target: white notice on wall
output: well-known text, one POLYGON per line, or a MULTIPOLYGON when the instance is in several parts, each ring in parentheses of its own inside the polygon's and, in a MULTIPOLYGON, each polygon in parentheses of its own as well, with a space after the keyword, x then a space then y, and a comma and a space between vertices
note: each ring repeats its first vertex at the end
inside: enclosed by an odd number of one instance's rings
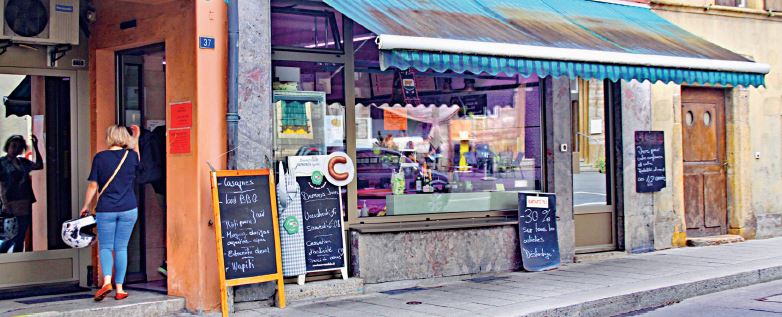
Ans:
POLYGON ((324 117, 325 123, 325 140, 326 146, 342 146, 344 139, 344 120, 342 115, 327 115, 324 117))
POLYGON ((601 119, 592 119, 594 120, 590 120, 590 127, 589 125, 590 134, 602 134, 603 132, 603 120, 601 119))

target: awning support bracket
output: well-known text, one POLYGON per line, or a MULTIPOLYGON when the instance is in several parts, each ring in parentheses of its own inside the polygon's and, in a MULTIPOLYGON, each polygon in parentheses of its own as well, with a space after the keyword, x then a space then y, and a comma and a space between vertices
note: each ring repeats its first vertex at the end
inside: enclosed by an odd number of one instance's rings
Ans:
POLYGON ((1 40, 0 41, 0 55, 2 55, 7 52, 7 49, 13 45, 13 42, 9 39, 3 39, 1 40))
POLYGON ((58 44, 54 46, 50 46, 49 53, 49 67, 56 67, 56 62, 64 57, 68 51, 72 50, 72 45, 68 44, 58 44))

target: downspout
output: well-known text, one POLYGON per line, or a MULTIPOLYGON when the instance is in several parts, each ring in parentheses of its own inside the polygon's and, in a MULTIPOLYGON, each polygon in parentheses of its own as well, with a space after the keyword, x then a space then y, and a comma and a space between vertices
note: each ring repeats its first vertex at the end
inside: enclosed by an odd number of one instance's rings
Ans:
POLYGON ((226 0, 228 7, 228 101, 226 117, 227 125, 227 170, 233 170, 237 169, 237 158, 238 130, 238 123, 240 119, 238 112, 238 40, 239 36, 238 17, 238 0, 226 0))

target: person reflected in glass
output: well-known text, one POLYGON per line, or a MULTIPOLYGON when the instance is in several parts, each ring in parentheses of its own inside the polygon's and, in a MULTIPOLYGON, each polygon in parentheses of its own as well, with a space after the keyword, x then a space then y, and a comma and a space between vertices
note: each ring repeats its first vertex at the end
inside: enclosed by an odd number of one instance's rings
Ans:
MULTIPOLYGON (((35 163, 21 156, 28 150, 28 146, 23 136, 19 135, 13 135, 7 139, 3 148, 6 155, 0 158, 0 203, 3 213, 13 215, 17 220, 18 229, 16 236, 3 242, 0 248, 0 253, 16 252, 23 252, 27 230, 31 227, 32 219, 32 206, 36 201, 32 185, 31 171, 44 169, 43 159, 38 148, 38 139, 34 134, 31 139, 35 156, 35 163)), ((30 245, 27 250, 30 251, 30 245)))

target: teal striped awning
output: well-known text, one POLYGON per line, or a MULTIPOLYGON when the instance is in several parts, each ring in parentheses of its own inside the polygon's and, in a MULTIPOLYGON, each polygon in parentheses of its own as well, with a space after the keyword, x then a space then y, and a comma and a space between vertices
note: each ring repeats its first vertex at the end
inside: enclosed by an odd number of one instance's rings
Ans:
POLYGON ((647 6, 619 0, 322 0, 377 36, 376 43, 380 51, 380 69, 391 68, 459 72, 531 76, 566 76, 590 79, 631 80, 685 84, 733 86, 762 86, 771 66, 750 59, 696 36, 657 15, 647 6))
POLYGON ((460 73, 469 72, 478 74, 483 73, 494 75, 504 74, 510 76, 519 74, 525 77, 536 75, 541 77, 554 76, 568 76, 572 78, 579 77, 587 79, 608 79, 615 82, 619 80, 632 80, 656 82, 661 81, 667 83, 672 82, 678 84, 698 84, 709 85, 759 87, 765 85, 765 74, 755 73, 699 70, 691 69, 625 65, 582 62, 472 55, 405 50, 383 50, 381 54, 381 69, 392 67, 404 70, 412 68, 421 71, 433 70, 437 72, 453 71, 460 73))

